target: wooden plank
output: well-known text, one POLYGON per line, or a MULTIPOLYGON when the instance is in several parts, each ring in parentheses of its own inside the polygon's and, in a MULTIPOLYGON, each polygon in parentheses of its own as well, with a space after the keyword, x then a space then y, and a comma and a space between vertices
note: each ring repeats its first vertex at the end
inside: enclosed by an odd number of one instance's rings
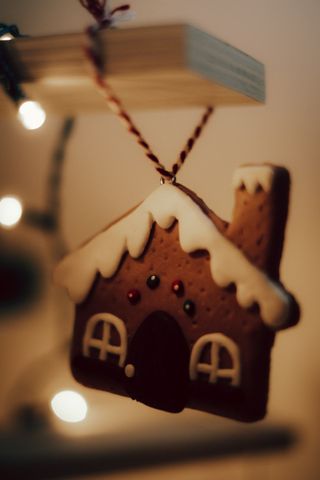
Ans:
POLYGON ((24 479, 40 480, 46 478, 62 479, 69 478, 81 478, 85 475, 107 475, 113 473, 122 473, 121 478, 126 478, 126 473, 137 470, 137 479, 143 468, 160 467, 214 459, 233 457, 237 455, 250 455, 285 451, 296 444, 296 432, 285 425, 263 423, 248 426, 219 420, 212 421, 205 417, 198 417, 196 421, 184 420, 184 424, 169 416, 155 417, 151 424, 143 421, 141 426, 134 423, 135 428, 129 428, 121 434, 114 434, 114 430, 110 433, 98 436, 82 435, 58 435, 48 428, 43 430, 14 429, 0 432, 0 477, 6 479, 26 480, 24 479))
MULTIPOLYGON (((265 93, 263 65, 235 48, 194 27, 186 25, 164 25, 113 30, 105 30, 100 33, 100 42, 105 65, 106 76, 117 93, 129 109, 167 108, 210 104, 216 105, 245 104, 263 102, 265 93)), ((19 39, 1 44, 0 48, 8 52, 11 64, 27 93, 35 99, 39 100, 48 111, 67 113, 106 110, 105 102, 97 93, 90 75, 91 69, 84 54, 84 47, 89 41, 84 32, 64 35, 19 39)), ((0 112, 8 112, 10 107, 4 93, 0 91, 0 112)))

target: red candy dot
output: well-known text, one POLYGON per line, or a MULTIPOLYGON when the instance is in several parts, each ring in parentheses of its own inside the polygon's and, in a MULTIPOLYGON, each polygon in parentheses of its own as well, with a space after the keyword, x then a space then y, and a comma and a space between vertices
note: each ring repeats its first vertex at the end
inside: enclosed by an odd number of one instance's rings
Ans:
POLYGON ((128 291, 127 296, 128 299, 131 304, 133 305, 137 304, 140 300, 141 299, 141 295, 138 289, 132 289, 128 291))
POLYGON ((184 291, 184 285, 182 281, 180 280, 175 280, 172 284, 171 288, 174 293, 178 296, 179 296, 183 295, 184 291))

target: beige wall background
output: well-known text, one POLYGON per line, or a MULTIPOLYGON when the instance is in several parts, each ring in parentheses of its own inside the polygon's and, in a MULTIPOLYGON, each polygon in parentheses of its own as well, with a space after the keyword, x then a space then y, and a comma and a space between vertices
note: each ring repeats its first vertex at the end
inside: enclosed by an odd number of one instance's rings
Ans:
MULTIPOLYGON (((222 217, 230 218, 233 201, 231 182, 232 173, 239 164, 269 162, 286 166, 290 170, 292 178, 292 193, 286 239, 281 271, 283 283, 299 298, 302 309, 301 323, 295 328, 279 334, 274 348, 269 409, 269 418, 288 422, 300 431, 301 440, 291 452, 255 459, 239 459, 139 474, 139 478, 207 479, 211 478, 262 479, 318 479, 320 475, 319 449, 320 391, 319 255, 320 107, 320 67, 319 56, 320 34, 320 0, 132 0, 131 5, 136 14, 130 25, 136 25, 182 21, 191 23, 228 42, 263 62, 266 66, 267 100, 264 106, 219 108, 180 174, 179 181, 195 191, 222 217)), ((63 187, 63 231, 70 249, 141 200, 158 185, 158 177, 116 118, 107 114, 79 116, 69 148, 63 187)), ((2 377, 0 384, 0 402, 2 422, 9 418, 8 398, 17 400, 14 387, 29 362, 49 351, 64 336, 69 336, 72 319, 71 307, 65 304, 63 316, 57 313, 57 293, 47 279, 44 293, 35 308, 0 323, 2 377)), ((0 117, 0 194, 12 193, 21 197, 26 205, 41 207, 44 201, 46 176, 51 153, 61 121, 60 117, 50 117, 42 129, 33 132, 25 131, 15 119, 0 117)), ((75 0, 0 0, 0 21, 18 24, 22 32, 32 35, 79 31, 90 23, 91 19, 75 0)), ((164 104, 162 111, 132 112, 135 120, 165 164, 171 164, 202 112, 201 108, 168 110, 164 104)), ((2 240, 14 246, 37 250, 48 278, 51 265, 48 243, 42 234, 21 226, 12 231, 1 233, 2 240)), ((48 382, 42 378, 41 385, 20 387, 20 395, 41 396, 48 382)), ((148 414, 139 409, 140 421, 148 421, 148 414)), ((126 404, 128 418, 136 413, 126 404)))

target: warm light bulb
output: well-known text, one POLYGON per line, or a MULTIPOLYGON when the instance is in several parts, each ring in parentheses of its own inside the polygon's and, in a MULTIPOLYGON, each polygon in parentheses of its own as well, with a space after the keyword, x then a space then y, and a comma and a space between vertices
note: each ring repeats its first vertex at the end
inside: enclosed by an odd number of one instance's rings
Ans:
POLYGON ((5 196, 0 201, 0 223, 3 227, 10 228, 14 227, 18 223, 21 218, 22 214, 22 205, 19 199, 13 196, 5 196))
POLYGON ((24 127, 30 130, 36 129, 42 126, 46 119, 46 115, 40 104, 38 102, 27 100, 21 103, 18 109, 18 116, 24 127))
POLYGON ((13 35, 9 33, 6 33, 1 36, 0 37, 0 41, 8 41, 14 39, 14 36, 13 35))
POLYGON ((52 398, 51 403, 51 407, 56 416, 65 422, 69 422, 74 423, 83 421, 86 417, 88 408, 84 397, 75 391, 66 390, 58 393, 52 398))

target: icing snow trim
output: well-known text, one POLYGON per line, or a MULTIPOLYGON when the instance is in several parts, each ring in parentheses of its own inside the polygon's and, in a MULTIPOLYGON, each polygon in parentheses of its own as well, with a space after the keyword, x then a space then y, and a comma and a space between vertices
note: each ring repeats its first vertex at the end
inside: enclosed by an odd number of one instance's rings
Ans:
POLYGON ((288 317, 290 299, 288 294, 265 274, 253 265, 249 261, 238 248, 221 234, 209 218, 189 196, 173 185, 166 184, 161 186, 131 213, 94 238, 88 243, 63 259, 57 267, 54 274, 54 279, 57 284, 66 288, 72 300, 79 304, 86 298, 98 271, 104 278, 110 278, 116 271, 123 255, 127 250, 133 258, 138 258, 144 251, 149 238, 153 222, 157 223, 161 228, 167 229, 178 219, 180 245, 183 251, 189 253, 199 250, 207 250, 210 255, 210 265, 212 277, 219 287, 225 287, 232 283, 236 285, 237 290, 236 295, 238 303, 244 308, 248 308, 255 302, 259 304, 261 317, 265 324, 275 329, 283 327, 288 317))
POLYGON ((259 186, 266 192, 270 191, 273 183, 274 173, 274 167, 266 165, 262 165, 260 166, 244 166, 239 168, 234 172, 232 184, 234 189, 236 189, 244 185, 249 194, 254 194, 259 186))

